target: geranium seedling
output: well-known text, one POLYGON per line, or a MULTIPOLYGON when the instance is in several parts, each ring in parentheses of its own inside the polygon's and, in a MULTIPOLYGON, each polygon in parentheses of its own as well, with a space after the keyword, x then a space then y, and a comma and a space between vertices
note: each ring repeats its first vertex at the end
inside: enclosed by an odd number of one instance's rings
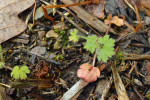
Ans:
POLYGON ((85 49, 91 52, 92 53, 94 53, 95 52, 97 56, 98 61, 102 61, 106 63, 109 59, 110 58, 115 54, 114 49, 115 44, 115 40, 111 38, 109 38, 109 35, 105 35, 104 37, 99 37, 99 39, 96 35, 84 37, 84 36, 77 35, 77 31, 78 32, 76 29, 70 32, 70 34, 69 39, 74 42, 77 42, 79 38, 87 39, 86 40, 86 44, 85 42, 84 49, 85 49))
POLYGON ((26 66, 18 67, 20 66, 15 66, 12 71, 11 73, 11 77, 13 77, 15 79, 26 79, 27 77, 26 73, 27 74, 31 72, 30 71, 28 67, 26 66))
POLYGON ((100 77, 100 71, 97 67, 93 67, 93 66, 87 63, 85 63, 81 65, 80 68, 79 70, 78 68, 77 75, 79 78, 83 78, 85 81, 90 82, 92 82, 98 80, 96 79, 100 77))

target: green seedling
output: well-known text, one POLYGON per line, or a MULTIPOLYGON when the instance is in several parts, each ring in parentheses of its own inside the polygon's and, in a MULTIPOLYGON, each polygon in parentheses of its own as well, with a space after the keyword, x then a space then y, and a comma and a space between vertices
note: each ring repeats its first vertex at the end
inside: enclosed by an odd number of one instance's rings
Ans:
POLYGON ((79 36, 77 35, 78 31, 79 30, 75 29, 70 32, 69 40, 75 42, 77 42, 79 40, 79 36))
POLYGON ((62 54, 58 54, 57 56, 56 54, 55 60, 63 60, 64 58, 62 54))
POLYGON ((27 75, 25 74, 30 73, 30 71, 27 66, 21 66, 23 67, 15 66, 12 71, 11 73, 11 77, 13 77, 15 79, 26 79, 27 77, 27 75))
POLYGON ((115 44, 115 40, 111 38, 109 38, 109 35, 106 35, 103 37, 98 38, 96 35, 86 37, 78 35, 77 36, 78 30, 76 29, 72 30, 70 33, 69 40, 75 42, 77 42, 79 39, 80 38, 86 39, 86 44, 85 42, 84 48, 92 53, 94 53, 94 51, 97 55, 98 61, 102 61, 106 63, 110 57, 111 57, 115 54, 114 49, 115 44))

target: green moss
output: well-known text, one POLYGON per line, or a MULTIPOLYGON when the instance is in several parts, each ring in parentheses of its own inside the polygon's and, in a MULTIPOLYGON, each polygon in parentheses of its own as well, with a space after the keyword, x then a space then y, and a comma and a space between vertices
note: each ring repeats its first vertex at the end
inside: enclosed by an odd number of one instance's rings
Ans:
POLYGON ((125 61, 125 58, 122 52, 123 51, 119 51, 117 54, 117 64, 118 64, 125 61))
POLYGON ((56 54, 55 60, 63 60, 64 58, 62 54, 58 54, 57 56, 56 54))
POLYGON ((53 30, 60 35, 59 36, 61 37, 61 40, 63 47, 66 47, 69 42, 68 39, 67 31, 65 30, 60 31, 57 29, 53 30))

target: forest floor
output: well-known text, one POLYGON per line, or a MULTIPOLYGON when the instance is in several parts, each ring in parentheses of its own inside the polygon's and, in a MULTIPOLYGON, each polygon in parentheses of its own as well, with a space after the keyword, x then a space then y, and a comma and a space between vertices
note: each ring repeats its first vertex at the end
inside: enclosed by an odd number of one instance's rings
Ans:
POLYGON ((89 0, 85 1, 86 6, 81 0, 36 0, 36 7, 33 0, 24 0, 30 3, 23 3, 18 6, 17 2, 22 1, 20 0, 9 4, 13 6, 7 6, 8 10, 13 8, 10 7, 14 6, 13 11, 17 9, 22 9, 23 5, 28 5, 27 10, 18 10, 19 17, 22 21, 18 20, 16 16, 14 20, 4 7, 6 7, 5 3, 13 0, 6 0, 6 2, 4 0, 4 5, 0 4, 0 14, 6 15, 3 19, 7 18, 8 13, 9 19, 5 20, 0 20, 0 41, 1 45, 0 52, 0 100, 117 100, 115 99, 124 100, 150 100, 150 32, 149 28, 150 22, 150 10, 148 6, 150 4, 150 0, 142 0, 144 1, 136 0, 89 0), (20 25, 14 28, 15 29, 10 28, 6 30, 4 28, 9 27, 13 20, 20 25), (53 8, 57 6, 50 6, 50 4, 55 5, 66 5, 79 3, 72 7, 63 7, 53 8), (85 69, 80 66, 86 63, 91 64, 84 67, 85 69), (3 21, 6 25, 3 29, 3 21), (110 38, 105 40, 106 35, 110 38), (43 15, 47 13, 50 17, 43 15), (103 40, 103 44, 99 39, 103 40), (88 67, 92 65, 92 69, 88 67), (19 23, 26 23, 26 25, 22 24, 19 23), (42 11, 47 8, 45 12, 42 11), (34 7, 36 8, 34 13, 34 7), (48 20, 52 18, 52 20, 48 20))

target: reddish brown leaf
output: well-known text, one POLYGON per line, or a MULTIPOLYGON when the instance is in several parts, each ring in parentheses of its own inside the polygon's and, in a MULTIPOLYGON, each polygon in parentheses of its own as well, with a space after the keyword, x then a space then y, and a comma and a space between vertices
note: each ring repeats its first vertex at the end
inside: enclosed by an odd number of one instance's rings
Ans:
POLYGON ((85 81, 90 82, 96 81, 99 76, 100 78, 100 71, 97 67, 93 67, 93 66, 87 63, 81 65, 79 70, 77 71, 77 75, 79 78, 83 78, 85 81))
POLYGON ((85 63, 81 65, 80 68, 77 72, 79 78, 85 78, 89 72, 89 70, 91 70, 93 66, 87 63, 85 63))
POLYGON ((49 67, 48 63, 46 63, 42 60, 38 63, 40 64, 37 64, 33 72, 33 76, 38 77, 36 78, 41 78, 46 76, 47 75, 49 71, 49 67))

